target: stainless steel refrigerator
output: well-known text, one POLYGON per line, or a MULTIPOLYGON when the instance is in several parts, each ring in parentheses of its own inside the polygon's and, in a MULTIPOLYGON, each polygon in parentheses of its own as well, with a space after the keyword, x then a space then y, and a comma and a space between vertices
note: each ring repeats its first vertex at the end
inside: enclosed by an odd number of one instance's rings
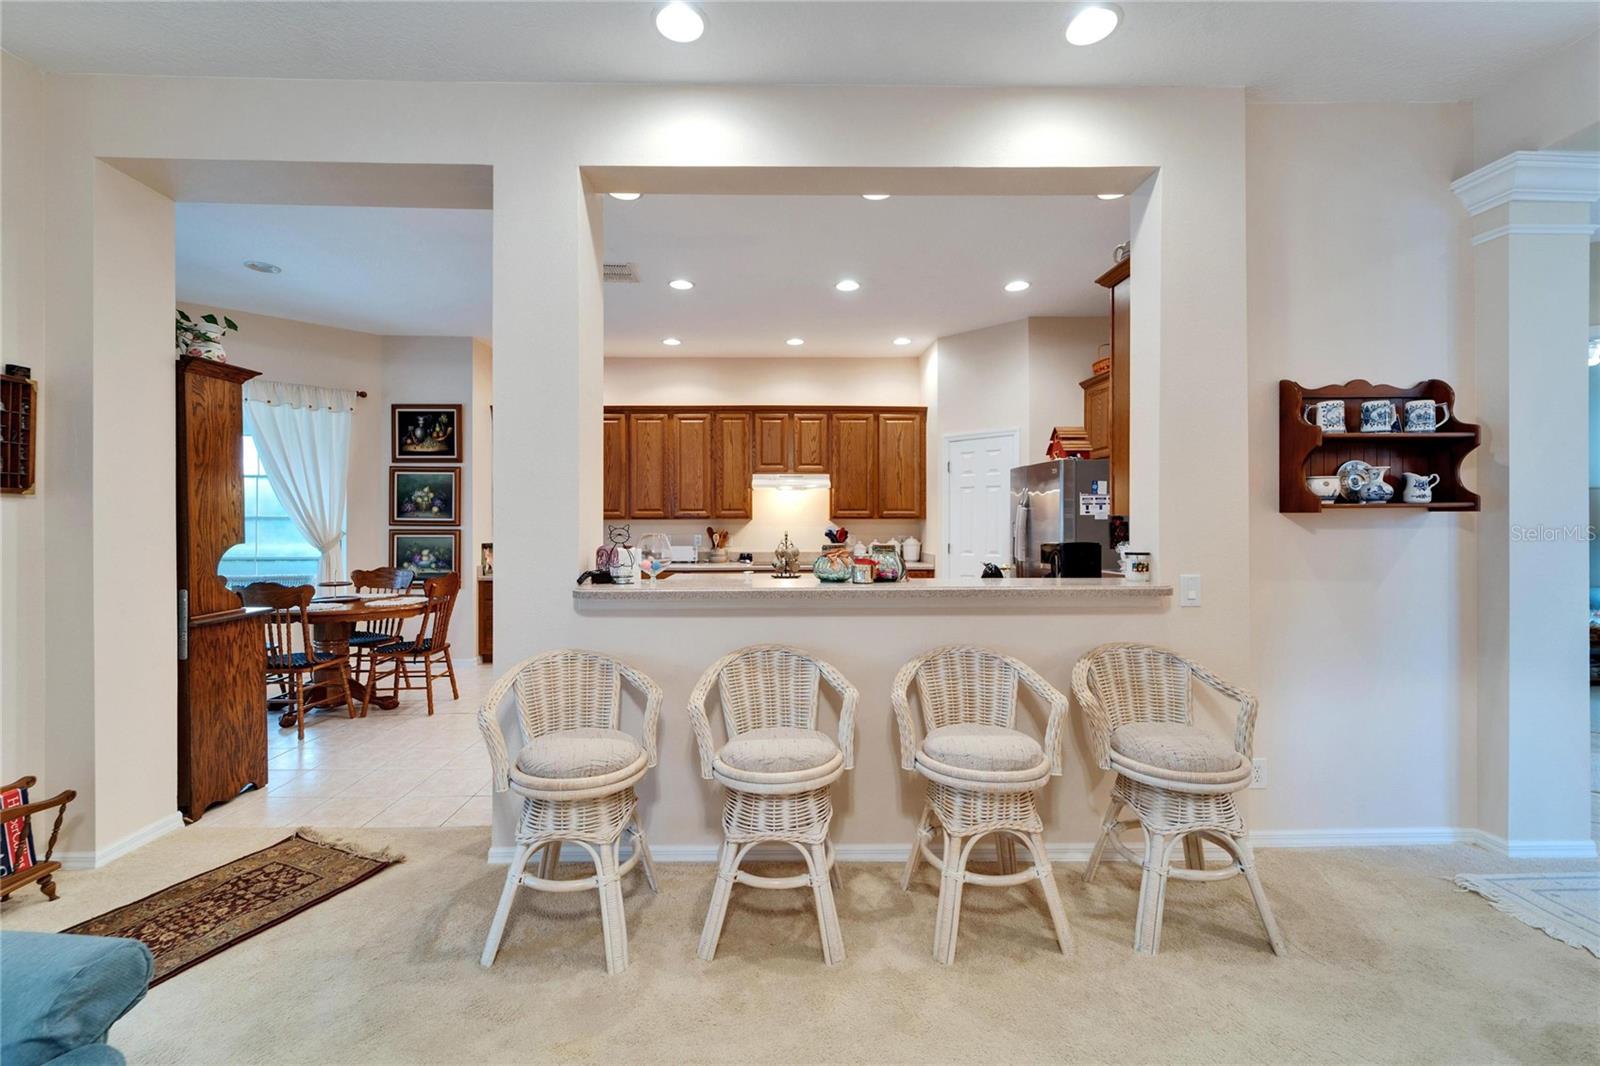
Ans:
POLYGON ((1110 547, 1109 527, 1110 493, 1109 460, 1065 459, 1014 467, 1011 471, 1012 545, 1013 573, 1019 577, 1051 576, 1048 545, 1076 542, 1091 542, 1100 545, 1101 570, 1116 570, 1116 558, 1110 547))

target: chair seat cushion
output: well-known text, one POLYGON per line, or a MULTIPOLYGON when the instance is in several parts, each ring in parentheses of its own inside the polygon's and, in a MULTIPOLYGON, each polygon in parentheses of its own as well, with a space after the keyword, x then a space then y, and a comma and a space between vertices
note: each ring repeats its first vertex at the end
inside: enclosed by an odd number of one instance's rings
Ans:
MULTIPOLYGON (((388 642, 379 644, 377 651, 386 654, 418 654, 432 650, 436 650, 434 643, 431 639, 406 641, 386 638, 388 642)), ((442 650, 441 644, 437 650, 442 650)))
POLYGON ((922 751, 932 761, 945 767, 987 773, 1035 770, 1045 766, 1046 761, 1042 746, 1031 737, 1017 730, 998 725, 962 723, 929 730, 922 744, 922 751))
POLYGON ((320 655, 313 657, 308 657, 304 652, 294 652, 288 655, 280 654, 268 654, 267 659, 267 665, 269 669, 309 668, 311 666, 334 662, 337 657, 332 655, 320 655))
POLYGON ((350 647, 366 647, 387 644, 395 640, 394 635, 371 631, 357 630, 351 634, 348 642, 350 647))
POLYGON ((647 756, 638 741, 627 733, 612 729, 584 727, 558 731, 535 738, 521 749, 516 760, 517 770, 527 778, 542 782, 588 782, 617 775, 645 762, 647 756))
POLYGON ((1238 769, 1243 759, 1230 742, 1204 729, 1180 723, 1144 722, 1121 725, 1111 733, 1110 743, 1114 752, 1133 762, 1181 773, 1222 773, 1238 769))
POLYGON ((739 734, 725 744, 715 757, 714 768, 717 775, 735 782, 760 785, 817 784, 837 777, 843 766, 843 755, 836 741, 820 731, 789 727, 770 727, 750 730, 739 734))

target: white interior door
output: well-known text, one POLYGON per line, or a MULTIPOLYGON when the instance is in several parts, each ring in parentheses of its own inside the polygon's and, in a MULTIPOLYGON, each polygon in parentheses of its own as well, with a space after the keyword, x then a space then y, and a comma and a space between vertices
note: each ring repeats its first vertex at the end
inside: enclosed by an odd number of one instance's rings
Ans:
POLYGON ((945 493, 945 553, 939 564, 940 576, 977 577, 988 561, 1003 566, 1010 562, 1010 471, 1018 462, 1019 435, 1016 429, 981 433, 948 435, 944 439, 946 470, 945 493))

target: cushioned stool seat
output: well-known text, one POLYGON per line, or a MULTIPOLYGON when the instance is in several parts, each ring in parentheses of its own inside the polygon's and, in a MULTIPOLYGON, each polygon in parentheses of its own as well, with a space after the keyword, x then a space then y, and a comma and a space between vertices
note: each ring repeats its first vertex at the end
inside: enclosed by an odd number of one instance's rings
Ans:
POLYGON ((929 730, 923 741, 921 750, 934 761, 956 769, 986 772, 998 772, 1032 770, 1047 772, 1049 768, 1041 745, 1031 737, 1017 730, 997 725, 962 723, 929 730))
POLYGON ((713 766, 719 776, 738 782, 755 784, 804 783, 814 787, 821 779, 835 777, 842 770, 843 754, 835 740, 816 730, 787 727, 771 727, 748 730, 729 740, 716 755, 713 766))
POLYGON ((1231 742, 1201 728, 1179 723, 1139 722, 1121 725, 1111 732, 1110 743, 1113 752, 1133 762, 1181 773, 1222 773, 1238 769, 1244 757, 1235 750, 1231 742))
POLYGON ((536 737, 521 749, 516 760, 516 778, 529 786, 551 789, 591 787, 611 782, 643 769, 647 760, 644 748, 628 733, 615 729, 580 727, 553 732, 536 737))

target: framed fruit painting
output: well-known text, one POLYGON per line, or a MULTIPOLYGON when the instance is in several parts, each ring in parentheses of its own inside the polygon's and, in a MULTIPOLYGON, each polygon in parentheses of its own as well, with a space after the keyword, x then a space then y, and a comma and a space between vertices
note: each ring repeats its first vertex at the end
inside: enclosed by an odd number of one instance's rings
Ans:
POLYGON ((391 564, 394 568, 411 570, 420 577, 435 576, 456 571, 461 536, 458 530, 440 531, 414 531, 390 530, 391 564))
POLYGON ((390 525, 460 525, 460 501, 461 467, 390 467, 389 491, 390 525))
POLYGON ((464 453, 463 407, 459 404, 391 404, 392 460, 397 463, 414 462, 462 462, 464 453))

